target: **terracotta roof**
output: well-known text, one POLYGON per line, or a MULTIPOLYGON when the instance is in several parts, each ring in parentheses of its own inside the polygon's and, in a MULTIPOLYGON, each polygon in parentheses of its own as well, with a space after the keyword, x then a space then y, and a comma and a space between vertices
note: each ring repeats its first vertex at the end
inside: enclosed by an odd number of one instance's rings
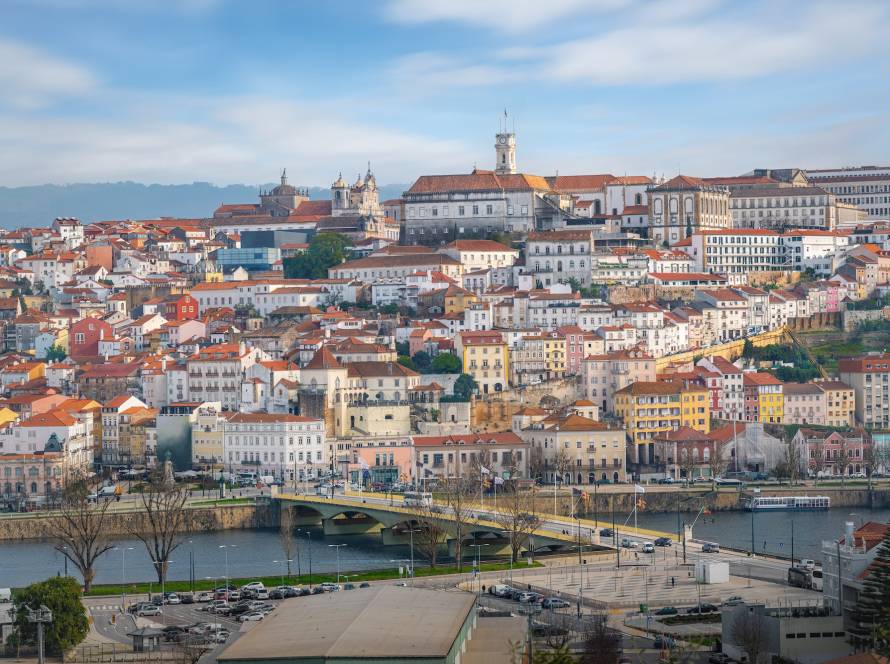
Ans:
POLYGON ((62 410, 55 410, 35 415, 27 420, 21 422, 19 426, 28 427, 53 427, 62 426, 69 427, 76 424, 77 420, 66 412, 62 410))
POLYGON ((334 271, 356 269, 368 269, 392 267, 393 268, 402 267, 441 266, 446 265, 459 266, 460 262, 444 254, 435 254, 417 253, 419 254, 399 255, 373 256, 349 261, 329 268, 334 271))
POLYGON ((587 231, 557 230, 559 231, 528 232, 527 242, 538 241, 550 241, 554 242, 565 241, 590 241, 592 237, 592 231, 587 231))
POLYGON ((396 362, 388 361, 356 361, 348 363, 347 367, 350 376, 375 377, 403 376, 406 377, 419 376, 418 373, 396 362))
POLYGON ((445 245, 444 249, 453 248, 462 251, 489 252, 499 252, 516 251, 510 247, 498 242, 490 240, 457 240, 445 245))
POLYGON ((606 185, 615 181, 615 176, 608 174, 596 174, 592 175, 570 175, 556 176, 549 178, 554 189, 565 192, 569 192, 602 191, 606 185))
POLYGON ((315 354, 308 364, 303 368, 312 370, 319 369, 332 369, 341 368, 342 366, 326 346, 322 346, 315 354))
POLYGON ((232 423, 294 423, 320 422, 322 421, 312 418, 287 414, 253 413, 239 413, 229 416, 228 421, 232 423))
POLYGON ((746 385, 758 386, 775 385, 783 385, 782 381, 781 381, 771 374, 764 372, 745 372, 743 375, 743 383, 746 385))
POLYGON ((413 194, 443 193, 453 191, 502 191, 506 190, 525 191, 550 191, 552 187, 544 177, 523 174, 505 175, 498 175, 491 171, 485 171, 477 169, 473 173, 452 175, 428 175, 419 177, 406 193, 413 194))

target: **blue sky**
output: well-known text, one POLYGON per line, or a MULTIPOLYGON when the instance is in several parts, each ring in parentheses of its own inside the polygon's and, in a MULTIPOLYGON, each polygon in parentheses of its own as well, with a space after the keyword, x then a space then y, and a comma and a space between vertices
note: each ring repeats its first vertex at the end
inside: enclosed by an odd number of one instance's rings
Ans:
POLYGON ((729 175, 760 167, 825 167, 890 161, 890 63, 884 42, 890 30, 890 4, 884 1, 680 0, 410 0, 303 2, 294 0, 2 0, 0 46, 0 186, 99 181, 254 183, 271 181, 285 165, 295 184, 328 185, 341 169, 350 178, 370 160, 380 183, 409 182, 422 173, 464 172, 493 163, 493 135, 505 106, 516 121, 519 168, 527 172, 729 175))

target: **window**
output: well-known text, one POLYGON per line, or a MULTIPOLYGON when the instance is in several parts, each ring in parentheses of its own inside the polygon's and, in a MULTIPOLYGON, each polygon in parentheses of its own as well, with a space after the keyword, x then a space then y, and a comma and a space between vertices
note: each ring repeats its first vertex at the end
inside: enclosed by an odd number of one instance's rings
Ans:
POLYGON ((488 215, 492 215, 493 213, 493 206, 491 205, 486 205, 486 214, 488 215))
POLYGON ((473 215, 478 215, 479 213, 479 206, 477 205, 473 205, 472 207, 472 211, 473 215))

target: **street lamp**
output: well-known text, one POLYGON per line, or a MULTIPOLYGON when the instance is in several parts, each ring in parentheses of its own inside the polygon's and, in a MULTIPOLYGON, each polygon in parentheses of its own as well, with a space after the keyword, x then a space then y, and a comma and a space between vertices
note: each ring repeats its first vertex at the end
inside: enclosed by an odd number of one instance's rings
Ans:
POLYGON ((331 544, 327 546, 331 547, 336 549, 337 555, 336 559, 337 561, 337 583, 339 586, 340 578, 340 552, 339 554, 341 548, 347 546, 347 544, 331 544))
POLYGON ((228 548, 237 548, 237 545, 229 544, 231 545, 219 545, 218 549, 219 548, 224 550, 225 558, 225 579, 226 593, 226 597, 228 600, 229 588, 228 563, 227 561, 228 557, 228 548))
POLYGON ((134 550, 134 547, 115 547, 121 550, 122 556, 122 566, 121 589, 121 612, 123 613, 125 610, 125 585, 126 581, 125 576, 125 556, 127 550, 134 550))
POLYGON ((281 584, 284 585, 284 574, 285 564, 289 564, 294 561, 291 559, 287 559, 283 560, 273 560, 273 563, 278 564, 279 562, 282 566, 281 577, 281 584))
POLYGON ((308 541, 309 565, 309 580, 310 590, 312 587, 312 558, 311 535, 311 531, 301 529, 297 529, 296 532, 298 533, 302 532, 306 532, 308 541))

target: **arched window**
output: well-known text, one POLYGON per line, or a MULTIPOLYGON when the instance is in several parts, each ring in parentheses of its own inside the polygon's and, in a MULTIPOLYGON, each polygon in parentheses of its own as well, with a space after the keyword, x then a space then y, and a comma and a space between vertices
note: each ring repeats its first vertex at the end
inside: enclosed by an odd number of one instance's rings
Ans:
POLYGON ((678 200, 675 198, 671 198, 669 203, 670 209, 670 213, 673 214, 677 214, 678 210, 678 200))
POLYGON ((662 198, 659 197, 654 199, 654 206, 653 204, 655 214, 662 214, 663 209, 663 205, 662 198))
POLYGON ((638 206, 643 204, 642 203, 642 196, 640 193, 636 193, 634 199, 634 204, 638 206))

